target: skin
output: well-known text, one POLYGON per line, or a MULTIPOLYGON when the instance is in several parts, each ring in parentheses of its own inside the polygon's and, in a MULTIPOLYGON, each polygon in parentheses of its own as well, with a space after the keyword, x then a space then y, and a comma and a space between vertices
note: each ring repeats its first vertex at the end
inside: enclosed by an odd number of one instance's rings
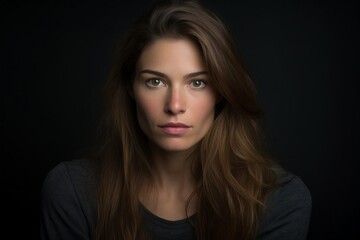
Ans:
MULTIPOLYGON (((174 39, 164 38, 156 41, 149 45, 142 53, 137 64, 137 72, 133 87, 133 96, 137 105, 137 114, 139 125, 148 138, 152 151, 149 155, 152 159, 155 180, 151 186, 145 186, 139 197, 144 206, 149 210, 160 217, 170 220, 178 220, 186 217, 185 208, 186 201, 195 188, 195 182, 191 173, 189 163, 185 160, 188 153, 205 135, 209 130, 214 120, 214 116, 216 100, 216 94, 210 83, 201 53, 194 43, 186 39, 174 39), (182 123, 187 127, 168 127, 168 123, 182 123)), ((196 210, 196 197, 190 203, 188 214, 193 214, 196 210)))

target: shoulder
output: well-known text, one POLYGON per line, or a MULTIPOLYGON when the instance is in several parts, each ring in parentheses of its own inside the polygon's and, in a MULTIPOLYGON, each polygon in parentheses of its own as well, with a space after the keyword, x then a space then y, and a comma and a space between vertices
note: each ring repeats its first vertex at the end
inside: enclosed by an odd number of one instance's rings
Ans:
POLYGON ((55 166, 47 175, 43 183, 43 198, 49 200, 54 200, 70 198, 76 197, 76 198, 80 203, 84 203, 82 200, 86 197, 88 200, 89 195, 93 195, 95 192, 97 178, 96 172, 96 168, 95 163, 89 160, 83 159, 77 159, 75 160, 62 162, 55 166))
POLYGON ((64 193, 68 191, 75 191, 80 194, 86 190, 86 188, 95 186, 96 177, 95 164, 89 160, 81 159, 77 159, 77 160, 61 162, 52 169, 48 173, 43 183, 43 191, 49 194, 59 194, 59 192, 64 193))
POLYGON ((270 196, 269 200, 269 204, 271 204, 280 201, 284 201, 289 203, 293 203, 300 202, 303 204, 311 206, 312 202, 310 190, 300 177, 290 172, 283 169, 278 168, 274 170, 275 174, 277 178, 277 187, 270 196))
POLYGON ((43 183, 41 198, 41 218, 42 236, 46 235, 45 239, 59 239, 50 236, 61 236, 67 239, 73 239, 72 236, 89 236, 95 219, 95 206, 96 176, 96 171, 95 164, 89 160, 81 159, 82 160, 65 161, 58 164, 48 173, 43 183), (61 230, 61 233, 57 232, 61 230))
POLYGON ((278 186, 268 197, 266 211, 260 226, 259 239, 306 239, 311 214, 312 202, 311 194, 308 188, 301 178, 293 174, 282 169, 275 169, 274 171, 277 177, 278 186))
POLYGON ((64 161, 59 163, 48 173, 47 178, 52 176, 55 175, 55 176, 59 174, 60 173, 65 174, 65 173, 69 174, 73 174, 73 173, 77 174, 81 173, 81 175, 85 174, 89 174, 93 171, 95 170, 95 165, 94 161, 87 159, 73 159, 75 160, 68 161, 64 161))

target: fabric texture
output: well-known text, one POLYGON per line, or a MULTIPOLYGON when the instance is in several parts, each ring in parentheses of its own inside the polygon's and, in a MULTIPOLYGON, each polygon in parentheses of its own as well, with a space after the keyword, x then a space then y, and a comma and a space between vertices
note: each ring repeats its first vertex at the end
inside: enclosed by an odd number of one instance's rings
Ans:
MULTIPOLYGON (((41 229, 41 239, 44 240, 86 240, 93 239, 93 231, 95 223, 95 191, 97 178, 93 164, 89 160, 79 159, 80 160, 67 161, 61 162, 49 172, 43 183, 40 221, 41 229)), ((309 190, 300 178, 279 168, 280 169, 274 169, 281 187, 270 194, 268 201, 268 208, 261 222, 257 236, 257 240, 306 240, 311 212, 311 195, 309 190)), ((145 228, 151 233, 152 239, 161 240, 180 240, 195 239, 194 231, 190 222, 196 218, 196 214, 187 219, 175 221, 170 221, 161 218, 155 215, 143 207, 143 211, 145 219, 145 228)))

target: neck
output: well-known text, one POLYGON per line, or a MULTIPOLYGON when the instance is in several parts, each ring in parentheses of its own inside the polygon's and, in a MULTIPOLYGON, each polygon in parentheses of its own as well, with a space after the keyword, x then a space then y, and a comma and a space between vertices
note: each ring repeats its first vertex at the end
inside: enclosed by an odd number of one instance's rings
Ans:
MULTIPOLYGON (((143 183, 141 184, 145 190, 149 193, 149 191, 156 195, 161 192, 169 196, 185 197, 187 199, 190 194, 195 190, 196 186, 196 182, 194 177, 192 173, 191 164, 192 166, 189 156, 191 149, 187 151, 166 151, 156 146, 152 145, 150 149, 152 149, 149 155, 151 159, 151 163, 152 179, 144 179, 143 183)), ((146 194, 148 196, 150 195, 146 194)))
POLYGON ((154 184, 156 188, 165 189, 167 188, 175 190, 181 190, 181 188, 192 183, 194 180, 191 171, 191 163, 192 162, 188 161, 189 151, 182 151, 170 152, 155 148, 152 154, 152 164, 154 176, 154 184))
POLYGON ((142 185, 143 187, 139 194, 140 199, 144 206, 156 215, 165 219, 174 220, 184 219, 188 215, 190 216, 196 212, 196 197, 191 198, 188 208, 185 208, 190 196, 195 190, 196 186, 196 182, 191 170, 191 161, 188 161, 189 151, 185 152, 167 152, 156 148, 152 148, 151 156, 153 181, 144 181, 142 185))

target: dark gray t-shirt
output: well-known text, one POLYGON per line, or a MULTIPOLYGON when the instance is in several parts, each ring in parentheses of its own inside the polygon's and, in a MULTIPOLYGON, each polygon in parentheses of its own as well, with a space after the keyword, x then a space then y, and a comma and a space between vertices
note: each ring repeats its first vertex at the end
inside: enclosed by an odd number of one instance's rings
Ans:
MULTIPOLYGON (((71 240, 88 240, 93 238, 92 234, 95 222, 95 191, 96 177, 94 167, 89 160, 75 160, 62 162, 49 172, 43 184, 41 210, 41 239, 56 240, 60 239, 71 240)), ((267 204, 269 209, 265 214, 261 222, 257 236, 257 240, 302 240, 306 239, 311 212, 311 196, 309 190, 300 178, 290 173, 284 174, 284 171, 276 170, 281 187, 273 192, 270 196, 267 204)), ((187 219, 176 221, 171 221, 160 218, 143 207, 143 212, 145 219, 145 226, 151 234, 153 239, 158 240, 186 240, 195 239, 194 230, 190 222, 196 215, 191 216, 190 221, 187 219)))

